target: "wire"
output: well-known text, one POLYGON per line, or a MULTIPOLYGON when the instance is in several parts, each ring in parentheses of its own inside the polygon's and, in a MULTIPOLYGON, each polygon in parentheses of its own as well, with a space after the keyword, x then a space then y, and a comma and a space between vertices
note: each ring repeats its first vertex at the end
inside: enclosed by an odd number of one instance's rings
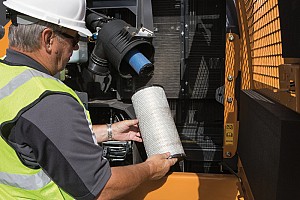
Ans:
POLYGON ((238 174, 230 167, 229 167, 227 163, 223 161, 219 164, 222 166, 225 166, 229 171, 229 172, 233 174, 238 178, 239 182, 242 182, 240 175, 239 177, 238 174))
POLYGON ((86 7, 86 9, 95 14, 99 16, 108 20, 109 20, 113 19, 101 13, 99 13, 95 11, 88 7, 86 7))

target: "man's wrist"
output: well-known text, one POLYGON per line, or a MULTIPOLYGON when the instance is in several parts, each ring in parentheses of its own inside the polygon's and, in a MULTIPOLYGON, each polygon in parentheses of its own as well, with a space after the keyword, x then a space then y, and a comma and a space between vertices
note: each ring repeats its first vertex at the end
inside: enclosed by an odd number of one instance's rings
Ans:
POLYGON ((145 160, 147 161, 143 162, 147 167, 148 168, 147 175, 147 179, 150 180, 153 178, 153 174, 154 172, 153 171, 155 167, 153 166, 153 162, 150 160, 145 160))

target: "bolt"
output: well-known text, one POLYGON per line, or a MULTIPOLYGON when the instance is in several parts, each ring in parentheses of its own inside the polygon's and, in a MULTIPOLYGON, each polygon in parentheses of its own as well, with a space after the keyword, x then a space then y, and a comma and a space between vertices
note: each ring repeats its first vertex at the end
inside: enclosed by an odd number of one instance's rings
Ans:
POLYGON ((225 153, 227 157, 231 157, 231 152, 227 152, 225 153))
POLYGON ((233 102, 233 98, 232 97, 228 97, 227 100, 228 103, 232 103, 233 102))
POLYGON ((233 41, 234 39, 234 38, 233 34, 229 34, 229 39, 228 37, 229 41, 233 41))
POLYGON ((229 80, 227 81, 231 81, 229 82, 233 81, 233 78, 230 74, 227 79, 229 80))

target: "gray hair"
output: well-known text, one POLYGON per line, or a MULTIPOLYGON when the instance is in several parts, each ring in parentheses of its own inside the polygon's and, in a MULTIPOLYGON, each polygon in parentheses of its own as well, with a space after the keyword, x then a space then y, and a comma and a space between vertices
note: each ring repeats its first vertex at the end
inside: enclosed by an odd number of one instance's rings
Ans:
POLYGON ((48 27, 49 28, 53 29, 53 31, 59 30, 62 28, 59 26, 48 22, 42 21, 38 21, 38 22, 31 24, 18 24, 17 26, 13 25, 10 26, 9 29, 8 37, 9 41, 9 47, 15 47, 23 51, 27 52, 31 52, 40 49, 41 34, 44 29, 48 27))

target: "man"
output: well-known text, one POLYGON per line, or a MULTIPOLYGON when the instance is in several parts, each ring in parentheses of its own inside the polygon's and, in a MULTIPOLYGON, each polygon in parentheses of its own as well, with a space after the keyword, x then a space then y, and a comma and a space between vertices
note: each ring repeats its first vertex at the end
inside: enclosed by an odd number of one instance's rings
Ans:
POLYGON ((0 62, 0 161, 0 198, 5 199, 94 199, 120 199, 124 195, 132 191, 143 182, 162 178, 175 163, 177 159, 168 159, 169 153, 157 155, 148 158, 145 162, 133 165, 110 168, 108 161, 102 155, 102 148, 96 144, 108 140, 108 139, 142 141, 137 126, 138 120, 128 120, 110 125, 92 125, 87 111, 74 91, 52 76, 64 69, 70 58, 73 51, 78 49, 78 32, 84 35, 91 35, 84 22, 86 5, 84 0, 45 1, 41 4, 39 0, 7 0, 3 3, 9 8, 17 12, 12 15, 12 24, 9 31, 9 45, 5 59, 0 62))

